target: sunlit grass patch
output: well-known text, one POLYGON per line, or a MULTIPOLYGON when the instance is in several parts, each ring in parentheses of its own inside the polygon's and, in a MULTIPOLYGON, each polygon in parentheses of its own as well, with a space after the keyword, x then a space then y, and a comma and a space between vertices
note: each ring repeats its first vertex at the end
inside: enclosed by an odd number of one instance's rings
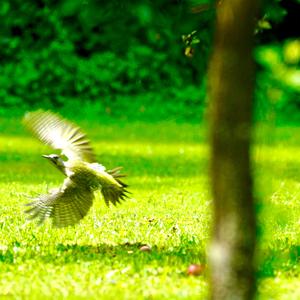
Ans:
MULTIPOLYGON (((52 149, 41 144, 20 128, 7 128, 0 137, 0 295, 34 299, 47 298, 132 299, 206 299, 209 291, 206 271, 200 277, 190 277, 185 274, 190 263, 206 263, 206 253, 210 235, 212 203, 209 189, 208 166, 209 152, 203 128, 197 125, 168 123, 162 124, 90 124, 81 122, 90 137, 100 162, 109 168, 123 166, 123 172, 128 175, 126 181, 132 194, 130 199, 118 206, 106 207, 99 193, 89 214, 75 227, 60 229, 53 228, 50 221, 38 227, 35 222, 28 222, 23 212, 25 203, 35 196, 61 184, 63 176, 40 155, 52 153, 52 149), (140 247, 145 244, 151 247, 151 252, 141 252, 140 247)), ((299 295, 299 290, 292 288, 299 273, 299 259, 300 213, 299 200, 300 186, 296 171, 299 160, 299 151, 295 140, 283 147, 281 141, 283 135, 281 132, 278 141, 257 144, 253 150, 255 165, 257 207, 260 230, 260 252, 258 273, 260 298, 267 299, 281 293, 293 297, 299 295)))

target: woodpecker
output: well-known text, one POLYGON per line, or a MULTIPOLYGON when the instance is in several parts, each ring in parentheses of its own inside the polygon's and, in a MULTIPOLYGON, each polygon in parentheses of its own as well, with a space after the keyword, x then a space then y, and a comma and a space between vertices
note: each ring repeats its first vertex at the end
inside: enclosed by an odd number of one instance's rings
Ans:
POLYGON ((66 177, 61 186, 50 191, 49 193, 40 195, 27 204, 30 208, 25 211, 29 216, 29 219, 38 219, 38 223, 41 224, 48 218, 52 219, 52 224, 56 227, 64 227, 74 225, 86 216, 94 200, 94 192, 100 190, 106 205, 112 204, 115 205, 128 197, 127 185, 120 179, 125 176, 120 173, 120 166, 112 170, 108 170, 102 165, 97 163, 94 152, 86 135, 79 127, 63 118, 59 115, 50 111, 37 110, 26 114, 23 119, 23 123, 28 130, 42 142, 52 147, 52 148, 61 150, 61 154, 42 155, 48 160, 66 177))

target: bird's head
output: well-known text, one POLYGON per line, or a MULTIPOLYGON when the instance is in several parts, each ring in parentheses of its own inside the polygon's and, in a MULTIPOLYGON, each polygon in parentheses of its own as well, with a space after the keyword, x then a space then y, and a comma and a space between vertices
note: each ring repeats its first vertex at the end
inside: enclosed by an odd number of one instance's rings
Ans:
POLYGON ((61 171, 65 174, 65 163, 61 157, 59 155, 55 154, 51 154, 49 155, 42 155, 43 157, 47 159, 53 164, 61 171))

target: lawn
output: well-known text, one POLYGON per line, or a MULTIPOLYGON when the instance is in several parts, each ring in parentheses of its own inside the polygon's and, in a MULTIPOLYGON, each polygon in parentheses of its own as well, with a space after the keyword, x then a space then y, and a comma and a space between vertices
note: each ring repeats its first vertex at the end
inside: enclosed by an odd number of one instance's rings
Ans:
MULTIPOLYGON (((48 147, 41 144, 22 128, 19 119, 0 119, 0 297, 40 299, 78 299, 82 298, 95 299, 207 299, 209 290, 206 271, 199 277, 187 276, 187 267, 192 263, 206 264, 206 250, 210 236, 212 203, 209 189, 208 166, 208 151, 205 129, 197 125, 171 122, 157 123, 107 123, 78 121, 90 137, 100 162, 108 168, 123 166, 132 195, 130 199, 116 207, 106 207, 99 195, 87 217, 78 226, 62 229, 52 228, 50 221, 38 227, 34 222, 27 221, 23 212, 25 203, 30 201, 30 197, 59 185, 63 179, 62 175, 40 156, 53 152, 48 147), (151 252, 140 251, 140 247, 145 244, 151 246, 151 252)), ((299 195, 300 137, 297 128, 264 129, 257 131, 257 142, 253 152, 255 164, 257 208, 259 223, 258 287, 260 299, 300 299, 299 275, 300 229, 299 217, 300 213, 299 195)))

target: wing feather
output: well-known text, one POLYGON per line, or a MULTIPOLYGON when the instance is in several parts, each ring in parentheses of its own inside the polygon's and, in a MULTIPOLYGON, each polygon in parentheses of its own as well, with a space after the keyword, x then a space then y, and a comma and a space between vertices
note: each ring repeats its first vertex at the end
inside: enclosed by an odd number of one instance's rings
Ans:
POLYGON ((62 150, 62 154, 66 155, 71 160, 82 160, 88 162, 96 162, 96 158, 93 150, 90 144, 90 142, 80 128, 56 114, 49 111, 38 110, 34 112, 30 112, 26 114, 23 120, 24 125, 40 140, 44 143, 56 149, 62 150))
POLYGON ((29 219, 33 219, 37 218, 39 224, 42 224, 47 217, 51 218, 55 227, 64 227, 74 225, 86 216, 93 203, 94 197, 93 192, 88 188, 84 186, 78 186, 73 181, 68 178, 66 178, 62 187, 51 192, 49 194, 41 195, 32 202, 26 205, 31 207, 25 211, 29 215, 29 219))

